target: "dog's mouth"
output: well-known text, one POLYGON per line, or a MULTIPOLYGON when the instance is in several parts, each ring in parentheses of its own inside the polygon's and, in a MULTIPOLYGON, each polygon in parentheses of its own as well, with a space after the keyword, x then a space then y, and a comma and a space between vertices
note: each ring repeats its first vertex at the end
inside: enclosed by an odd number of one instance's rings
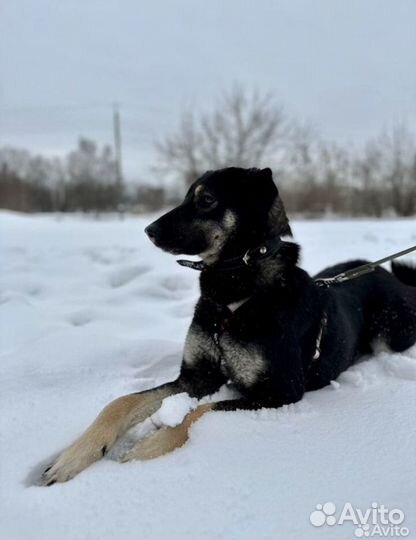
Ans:
POLYGON ((161 246, 157 246, 165 252, 171 254, 175 256, 182 255, 186 254, 180 249, 172 247, 172 248, 161 246))
POLYGON ((165 252, 174 255, 198 255, 207 249, 207 244, 205 236, 201 231, 195 228, 190 228, 178 227, 176 231, 171 228, 163 227, 158 222, 154 222, 145 229, 145 232, 154 245, 165 252))
POLYGON ((148 235, 152 243, 158 248, 165 252, 177 256, 175 255, 180 255, 184 254, 182 250, 178 247, 170 246, 165 245, 161 242, 155 237, 151 237, 148 235))

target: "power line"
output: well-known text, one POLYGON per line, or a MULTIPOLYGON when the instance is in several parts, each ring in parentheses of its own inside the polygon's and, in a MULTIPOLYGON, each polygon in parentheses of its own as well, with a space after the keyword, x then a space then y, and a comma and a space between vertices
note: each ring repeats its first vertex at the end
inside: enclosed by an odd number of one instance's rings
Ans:
MULTIPOLYGON (((61 104, 43 105, 23 107, 0 107, 0 112, 13 114, 38 112, 65 111, 84 110, 88 110, 102 108, 112 108, 114 103, 104 102, 89 102, 91 103, 77 104, 61 104)), ((147 111, 153 113, 172 113, 172 109, 167 107, 147 106, 142 103, 127 102, 123 101, 123 108, 127 108, 133 110, 147 111)))
POLYGON ((122 180, 122 149, 120 117, 119 109, 117 104, 113 104, 113 123, 114 145, 116 165, 116 180, 118 185, 119 191, 121 194, 122 180))
POLYGON ((28 107, 0 107, 0 112, 11 113, 23 113, 40 112, 61 111, 86 110, 96 108, 107 108, 111 107, 111 103, 100 103, 96 103, 82 104, 65 104, 47 105, 43 105, 28 107))

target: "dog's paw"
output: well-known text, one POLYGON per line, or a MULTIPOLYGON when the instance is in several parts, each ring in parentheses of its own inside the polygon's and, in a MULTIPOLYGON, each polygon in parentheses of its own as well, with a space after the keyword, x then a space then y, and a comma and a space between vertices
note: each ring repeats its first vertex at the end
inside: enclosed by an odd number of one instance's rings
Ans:
POLYGON ((105 452, 105 448, 96 451, 92 451, 91 448, 83 448, 75 444, 64 451, 50 464, 45 469, 36 484, 39 486, 50 486, 58 482, 65 482, 70 480, 94 462, 101 458, 105 452))
POLYGON ((133 460, 147 460, 156 458, 166 454, 182 446, 188 440, 188 431, 187 426, 179 425, 175 427, 163 427, 141 440, 137 442, 135 446, 127 451, 119 457, 119 461, 124 463, 133 460))

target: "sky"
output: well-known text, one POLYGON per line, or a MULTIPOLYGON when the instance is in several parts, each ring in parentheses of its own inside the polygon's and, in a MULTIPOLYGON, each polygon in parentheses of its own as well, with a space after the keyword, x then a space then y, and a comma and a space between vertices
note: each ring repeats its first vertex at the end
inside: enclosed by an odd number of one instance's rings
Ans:
POLYGON ((248 88, 272 93, 288 114, 312 125, 323 138, 356 145, 398 122, 405 122, 412 130, 416 124, 416 2, 412 0, 212 0, 65 0, 2 0, 0 7, 0 145, 13 145, 52 155, 66 152, 75 146, 78 136, 83 135, 104 143, 112 143, 112 103, 118 103, 121 111, 124 171, 130 179, 145 178, 154 159, 153 143, 175 129, 183 110, 208 110, 217 96, 236 83, 248 88))

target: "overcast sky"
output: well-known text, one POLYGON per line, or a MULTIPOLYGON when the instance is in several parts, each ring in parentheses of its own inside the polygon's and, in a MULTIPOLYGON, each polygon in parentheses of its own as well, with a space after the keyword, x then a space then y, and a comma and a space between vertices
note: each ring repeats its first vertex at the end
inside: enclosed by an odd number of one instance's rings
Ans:
POLYGON ((122 116, 125 168, 130 177, 144 175, 152 157, 152 141, 174 127, 184 107, 204 108, 221 91, 237 81, 246 86, 273 92, 289 113, 314 125, 324 138, 357 143, 398 121, 406 121, 412 130, 416 123, 416 0, 148 0, 2 0, 0 10, 0 145, 12 144, 47 153, 63 152, 74 146, 79 134, 111 142, 111 102, 120 102, 122 116))

